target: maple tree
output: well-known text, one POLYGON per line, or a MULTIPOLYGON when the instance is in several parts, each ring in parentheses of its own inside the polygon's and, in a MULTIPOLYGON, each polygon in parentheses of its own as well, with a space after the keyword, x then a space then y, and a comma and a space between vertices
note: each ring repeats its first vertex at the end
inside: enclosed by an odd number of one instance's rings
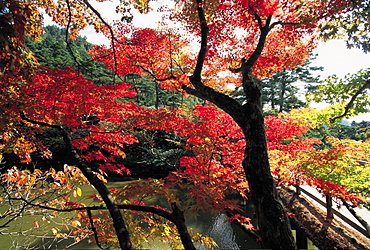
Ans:
MULTIPOLYGON (((177 133, 188 136, 186 147, 195 153, 196 157, 184 157, 181 164, 187 168, 173 172, 164 180, 154 180, 136 181, 128 184, 121 189, 110 189, 118 203, 127 204, 129 198, 134 204, 143 202, 147 199, 161 195, 173 201, 177 200, 173 187, 179 187, 187 191, 188 197, 185 202, 186 210, 189 216, 203 209, 207 211, 220 211, 238 209, 237 202, 230 200, 225 200, 225 196, 234 192, 244 194, 248 188, 248 184, 243 178, 241 164, 243 157, 242 151, 245 141, 239 127, 232 121, 231 117, 213 107, 198 106, 195 113, 199 116, 200 120, 187 123, 186 130, 181 126, 177 126, 177 133), (204 129, 212 126, 218 129, 204 129)), ((268 141, 270 160, 274 174, 278 173, 278 179, 280 183, 297 184, 297 176, 299 176, 299 184, 305 183, 318 188, 324 192, 330 192, 334 197, 348 199, 348 202, 357 202, 362 200, 349 193, 343 186, 327 182, 303 170, 297 162, 301 161, 306 162, 307 158, 304 152, 311 155, 313 167, 323 165, 328 157, 337 157, 332 153, 328 152, 327 157, 323 157, 320 152, 317 158, 312 158, 315 154, 313 145, 320 140, 300 138, 309 127, 307 123, 300 122, 288 117, 277 117, 271 116, 266 118, 266 129, 268 141)), ((173 120, 177 117, 178 124, 186 123, 187 118, 177 116, 173 112, 163 111, 161 125, 150 119, 141 121, 141 125, 145 127, 168 129, 174 129, 173 120)), ((94 217, 94 224, 99 236, 98 242, 108 244, 114 241, 110 230, 105 229, 103 235, 100 227, 106 227, 106 223, 101 224, 99 217, 94 217)), ((90 220, 82 210, 78 217, 81 224, 90 226, 90 220)), ((19 177, 12 172, 5 178, 22 181, 25 185, 29 179, 19 177)), ((75 231, 75 237, 82 237, 79 233, 86 237, 91 235, 91 230, 75 231)), ((63 206, 81 206, 81 210, 87 207, 77 203, 67 203, 63 206)), ((146 236, 136 228, 135 239, 146 236)), ((101 198, 93 193, 92 198, 100 203, 101 198)), ((160 224, 158 231, 152 231, 152 235, 156 232, 164 232, 160 224)), ((14 182, 14 187, 19 190, 19 182, 14 182)), ((168 237, 173 237, 175 232, 168 232, 168 237)), ((105 213, 100 212, 102 217, 109 219, 105 213)), ((71 168, 67 168, 65 173, 72 173, 71 168)), ((341 154, 346 157, 343 161, 347 160, 346 151, 341 154)), ((57 230, 54 235, 58 236, 61 233, 57 230)), ((144 220, 151 220, 150 218, 144 216, 144 220)), ((231 217, 230 220, 236 219, 239 217, 231 217)), ((126 219, 130 215, 125 214, 126 219)), ((154 228, 157 224, 151 224, 154 228)), ((254 230, 250 223, 250 229, 254 230)), ((326 176, 321 174, 321 178, 326 176)))
MULTIPOLYGON (((29 153, 42 146, 35 135, 41 132, 43 127, 51 127, 59 130, 76 165, 91 184, 95 186, 108 209, 121 249, 131 248, 131 240, 119 209, 130 207, 118 204, 119 198, 113 199, 112 193, 119 193, 121 197, 129 196, 138 198, 144 191, 157 193, 162 189, 173 209, 172 214, 140 204, 133 209, 140 211, 154 211, 174 223, 178 227, 184 247, 191 249, 195 248, 186 229, 182 212, 168 190, 181 185, 189 194, 188 203, 183 206, 189 211, 203 208, 220 211, 237 209, 236 201, 224 200, 228 193, 236 192, 245 196, 248 188, 255 207, 263 246, 275 249, 295 249, 287 215, 277 195, 274 179, 271 174, 267 148, 294 153, 295 149, 310 148, 312 144, 305 145, 298 140, 285 145, 274 129, 265 134, 265 125, 262 110, 261 91, 252 77, 262 78, 285 69, 292 68, 304 62, 315 45, 315 30, 320 19, 335 13, 349 11, 349 4, 345 1, 248 1, 178 2, 170 17, 184 28, 186 34, 162 26, 156 30, 135 28, 128 24, 108 26, 87 0, 73 1, 60 1, 57 7, 53 1, 47 3, 38 1, 27 3, 12 1, 16 6, 35 8, 33 14, 39 14, 35 7, 42 7, 59 23, 71 30, 74 38, 80 29, 90 24, 111 38, 111 47, 99 46, 90 51, 94 58, 104 63, 117 74, 124 76, 130 73, 150 76, 163 88, 193 95, 214 104, 226 113, 207 106, 197 106, 195 114, 202 123, 190 122, 176 109, 147 110, 130 103, 119 103, 114 99, 134 95, 134 91, 128 91, 129 84, 125 83, 98 86, 82 78, 80 74, 69 68, 56 70, 46 69, 37 72, 31 84, 25 84, 28 79, 19 79, 13 73, 2 79, 2 87, 9 95, 1 100, 2 107, 6 107, 3 139, 8 149, 15 152, 26 161, 30 160, 29 153), (122 173, 126 171, 125 167, 115 162, 115 157, 124 157, 123 145, 133 143, 137 140, 132 134, 134 126, 175 131, 180 135, 189 137, 186 146, 194 153, 195 157, 183 157, 180 162, 182 169, 174 172, 163 182, 148 181, 143 187, 137 183, 122 190, 108 190, 104 182, 93 172, 88 164, 93 161, 102 162, 99 169, 122 173), (241 104, 222 92, 229 85, 242 86, 247 103, 241 104), (200 37, 200 48, 197 56, 188 52, 193 37, 200 37), (9 79, 18 84, 21 80, 25 83, 16 87, 7 85, 9 79), (93 116, 99 120, 99 124, 90 123, 87 118, 93 116), (16 100, 15 104, 8 100, 16 100)), ((148 2, 134 2, 143 13, 148 10, 148 2)), ((292 125, 287 140, 300 133, 297 127, 292 125)), ((28 22, 26 28, 37 30, 37 24, 28 22)), ((265 120, 273 128, 274 118, 270 118, 265 120)), ((48 157, 48 151, 44 148, 44 154, 48 157)))
MULTIPOLYGON (((252 75, 259 77, 267 76, 277 71, 295 66, 305 60, 310 50, 314 45, 311 40, 298 34, 312 32, 314 28, 313 23, 304 23, 301 14, 315 15, 317 17, 322 15, 320 3, 316 2, 314 13, 305 12, 296 13, 296 5, 282 4, 277 1, 267 3, 263 1, 226 3, 197 1, 196 3, 188 2, 178 3, 182 8, 171 17, 187 27, 188 32, 201 35, 200 51, 196 59, 195 67, 189 78, 190 83, 182 85, 182 89, 191 94, 215 104, 233 117, 242 130, 247 142, 243 166, 245 171, 251 192, 251 197, 255 207, 263 242, 267 248, 295 248, 287 217, 277 195, 273 179, 270 174, 264 128, 260 90, 253 80, 252 75), (241 72, 242 78, 241 82, 246 96, 246 104, 241 105, 233 99, 217 91, 213 88, 216 84, 221 88, 225 86, 225 81, 215 82, 211 77, 217 61, 225 62, 217 65, 218 72, 227 70, 224 57, 227 53, 234 54, 233 58, 244 58, 239 62, 239 67, 233 69, 234 72, 241 72), (242 29, 240 33, 232 32, 236 26, 242 29), (296 22, 302 24, 295 27, 296 22), (283 59, 289 55, 289 60, 283 59), (257 33, 259 38, 255 39, 257 33), (277 44, 281 46, 272 46, 277 44)), ((345 6, 346 2, 340 2, 336 4, 337 10, 345 6)), ((236 62, 227 57, 226 61, 229 65, 236 62)), ((170 72, 168 76, 174 76, 175 72, 170 72)), ((325 8, 325 14, 331 11, 325 8)), ((327 7, 334 3, 328 3, 327 7)), ((150 36, 146 41, 151 40, 150 36)))
POLYGON ((336 39, 341 39, 345 40, 348 47, 351 48, 357 48, 361 49, 366 53, 370 52, 369 40, 368 36, 369 32, 369 24, 367 21, 369 18, 369 6, 368 2, 364 1, 353 1, 353 10, 350 12, 331 16, 328 22, 324 23, 320 25, 320 35, 323 40, 336 39))
MULTIPOLYGON (((304 145, 306 145, 302 151, 281 151, 281 148, 270 150, 270 160, 272 168, 272 173, 277 177, 279 182, 297 187, 303 185, 307 185, 313 187, 324 196, 329 197, 337 203, 338 208, 344 205, 351 213, 363 226, 369 232, 370 228, 368 223, 352 208, 360 206, 368 207, 368 187, 369 183, 368 179, 369 171, 369 153, 368 140, 364 141, 358 141, 347 139, 340 139, 325 135, 322 141, 314 138, 305 141, 304 145)), ((317 239, 312 239, 317 245, 317 239)))
MULTIPOLYGON (((89 163, 93 161, 102 163, 99 167, 100 171, 108 172, 113 171, 124 175, 128 171, 124 166, 115 162, 114 157, 124 157, 123 145, 136 142, 136 138, 130 133, 133 127, 127 120, 135 120, 132 116, 136 116, 135 109, 142 109, 130 103, 121 103, 114 100, 124 96, 132 96, 135 92, 128 90, 131 84, 123 83, 114 85, 106 85, 98 86, 86 80, 71 68, 63 68, 65 69, 40 71, 33 79, 33 84, 29 84, 20 89, 28 106, 14 106, 8 109, 8 116, 18 118, 17 123, 13 126, 18 127, 27 122, 30 128, 35 127, 33 134, 23 137, 8 133, 8 137, 3 137, 4 147, 8 146, 25 161, 30 161, 30 153, 36 149, 36 144, 40 143, 35 136, 43 127, 58 129, 66 145, 66 151, 73 160, 74 164, 79 168, 90 184, 94 186, 109 211, 117 237, 123 249, 130 248, 131 242, 116 200, 99 175, 90 168, 89 163), (89 124, 88 115, 93 115, 102 121, 98 125, 89 124), (13 144, 13 137, 16 138, 17 143, 13 144), (108 107, 110 111, 103 109, 108 107)), ((173 202, 172 206, 173 213, 167 212, 164 217, 171 220, 180 230, 180 236, 185 246, 193 249, 190 237, 184 224, 181 210, 173 202)), ((160 209, 152 208, 148 211, 139 204, 134 209, 162 214, 160 209)), ((24 184, 34 186, 33 176, 20 178, 25 181, 29 179, 33 180, 32 184, 24 184)), ((47 203, 43 208, 53 209, 52 203, 47 203)), ((66 201, 61 198, 60 203, 62 211, 66 201)), ((15 187, 22 186, 23 182, 14 182, 15 187)), ((27 189, 25 194, 17 195, 23 197, 29 197, 27 189)), ((10 175, 5 175, 5 182, 9 181, 10 175)), ((85 207, 78 203, 77 206, 85 207)))
POLYGON ((354 74, 349 74, 342 79, 339 79, 337 76, 333 75, 329 77, 322 83, 315 86, 315 90, 311 91, 307 96, 309 100, 313 100, 317 102, 321 101, 325 101, 333 105, 342 105, 342 110, 341 114, 332 117, 331 120, 333 122, 337 119, 345 117, 357 115, 361 113, 365 113, 369 111, 369 102, 368 100, 370 83, 369 76, 369 69, 364 69, 354 74))

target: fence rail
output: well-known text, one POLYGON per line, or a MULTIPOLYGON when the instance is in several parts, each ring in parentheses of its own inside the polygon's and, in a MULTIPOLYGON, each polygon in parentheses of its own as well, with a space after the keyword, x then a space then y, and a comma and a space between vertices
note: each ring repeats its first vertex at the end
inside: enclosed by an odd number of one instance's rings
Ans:
POLYGON ((311 193, 299 186, 296 186, 297 193, 301 192, 305 194, 324 207, 326 207, 327 211, 327 220, 330 221, 334 218, 334 215, 338 216, 341 219, 353 228, 362 234, 367 237, 369 237, 369 232, 339 212, 332 207, 332 199, 328 194, 326 197, 326 202, 325 202, 321 200, 311 193))

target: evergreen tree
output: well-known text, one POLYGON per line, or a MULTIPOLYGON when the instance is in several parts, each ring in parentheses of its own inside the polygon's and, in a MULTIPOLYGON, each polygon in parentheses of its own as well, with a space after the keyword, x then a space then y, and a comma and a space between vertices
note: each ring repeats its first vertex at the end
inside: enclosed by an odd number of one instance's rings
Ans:
POLYGON ((78 36, 75 40, 71 40, 68 33, 66 36, 66 28, 60 28, 54 25, 45 27, 45 34, 35 41, 29 37, 26 37, 25 45, 30 49, 41 65, 44 65, 52 69, 67 67, 73 67, 83 74, 86 78, 94 81, 98 84, 107 84, 112 82, 112 73, 105 68, 103 64, 91 59, 91 55, 87 52, 95 46, 88 42, 86 37, 78 36))
POLYGON ((313 71, 322 70, 324 69, 321 67, 316 67, 310 66, 311 62, 317 56, 313 56, 310 60, 307 60, 305 64, 299 67, 288 70, 284 70, 275 74, 270 78, 266 78, 259 82, 262 88, 263 96, 263 103, 266 107, 266 105, 274 112, 280 113, 281 112, 289 112, 292 108, 297 108, 308 107, 307 103, 303 101, 299 97, 299 93, 300 89, 299 84, 302 83, 315 83, 319 82, 319 77, 314 77, 312 74, 313 71))
MULTIPOLYGON (((264 107, 268 109, 267 114, 276 114, 282 112, 288 112, 294 108, 299 108, 306 107, 309 105, 301 99, 298 92, 302 89, 299 85, 302 83, 315 83, 319 82, 319 76, 315 78, 311 72, 319 70, 322 71, 323 67, 316 67, 310 66, 311 62, 315 59, 316 55, 314 55, 311 59, 307 60, 302 66, 273 74, 273 76, 269 78, 265 78, 262 80, 256 80, 262 89, 262 99, 264 107)), ((233 95, 241 102, 244 102, 243 95, 237 88, 233 95), (241 99, 237 97, 241 95, 241 99)), ((308 88, 310 85, 304 87, 308 88)))

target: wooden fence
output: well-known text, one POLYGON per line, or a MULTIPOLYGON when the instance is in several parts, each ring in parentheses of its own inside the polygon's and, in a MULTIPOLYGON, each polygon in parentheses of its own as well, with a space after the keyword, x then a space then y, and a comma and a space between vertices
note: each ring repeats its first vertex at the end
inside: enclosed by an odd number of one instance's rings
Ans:
POLYGON ((368 237, 370 236, 370 232, 369 232, 339 212, 332 207, 332 198, 328 195, 326 195, 326 202, 325 202, 318 198, 316 196, 299 186, 294 186, 296 187, 296 191, 298 194, 303 193, 324 207, 326 207, 327 213, 327 217, 325 218, 329 221, 331 221, 334 217, 334 215, 338 216, 341 219, 346 223, 359 232, 365 236, 368 237))

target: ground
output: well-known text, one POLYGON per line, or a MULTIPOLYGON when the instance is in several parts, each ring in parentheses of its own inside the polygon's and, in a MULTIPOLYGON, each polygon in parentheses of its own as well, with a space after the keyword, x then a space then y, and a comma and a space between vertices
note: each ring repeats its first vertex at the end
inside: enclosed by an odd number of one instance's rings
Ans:
POLYGON ((370 249, 370 239, 360 233, 334 218, 330 223, 326 219, 326 212, 322 210, 316 205, 302 196, 296 194, 290 189, 279 187, 279 193, 285 206, 291 213, 295 214, 292 219, 302 231, 304 231, 308 238, 320 249, 370 249))

